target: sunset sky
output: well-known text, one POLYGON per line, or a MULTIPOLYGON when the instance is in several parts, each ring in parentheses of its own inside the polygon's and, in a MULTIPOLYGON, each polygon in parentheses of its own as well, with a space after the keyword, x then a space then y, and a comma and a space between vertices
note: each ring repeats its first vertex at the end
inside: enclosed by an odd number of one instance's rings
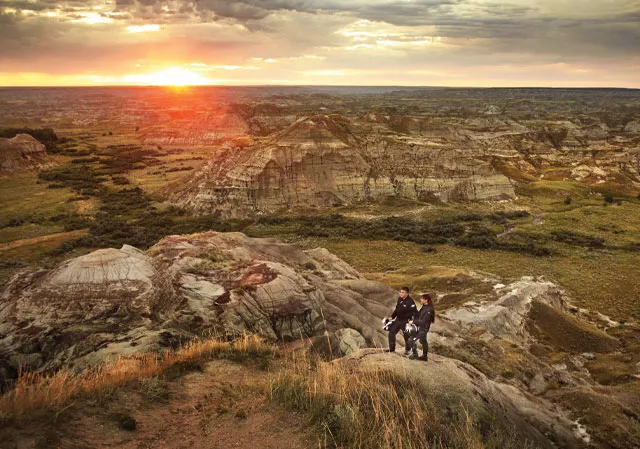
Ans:
POLYGON ((159 84, 280 84, 465 86, 640 87, 640 0, 403 0, 256 0, 230 1, 208 0, 191 1, 151 0, 66 1, 0 0, 0 86, 159 84))

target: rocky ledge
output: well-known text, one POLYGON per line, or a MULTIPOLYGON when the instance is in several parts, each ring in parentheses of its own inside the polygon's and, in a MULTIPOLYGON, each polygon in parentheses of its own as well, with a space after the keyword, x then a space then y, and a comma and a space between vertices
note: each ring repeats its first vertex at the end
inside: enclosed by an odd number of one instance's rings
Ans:
POLYGON ((24 272, 15 276, 3 290, 0 305, 0 378, 13 378, 20 366, 35 370, 94 364, 112 356, 160 350, 194 338, 210 335, 233 335, 245 332, 257 333, 270 339, 284 341, 345 329, 343 346, 381 346, 386 340, 378 323, 394 302, 394 291, 385 285, 365 279, 349 265, 322 248, 306 251, 269 239, 252 239, 240 233, 210 233, 166 237, 146 252, 126 245, 119 249, 103 249, 66 261, 55 269, 24 272))

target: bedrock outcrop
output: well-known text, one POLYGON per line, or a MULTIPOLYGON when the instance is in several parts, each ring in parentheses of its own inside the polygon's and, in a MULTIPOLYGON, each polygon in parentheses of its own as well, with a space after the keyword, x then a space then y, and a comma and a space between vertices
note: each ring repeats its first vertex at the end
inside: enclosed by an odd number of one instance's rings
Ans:
POLYGON ((48 163, 46 149, 44 145, 30 135, 26 134, 19 134, 12 138, 0 138, 0 172, 11 172, 20 170, 41 168, 48 163))
POLYGON ((395 197, 426 201, 477 200, 500 200, 514 197, 513 187, 508 178, 496 170, 484 154, 484 150, 458 142, 446 144, 421 137, 396 133, 384 126, 372 125, 365 121, 352 121, 342 116, 317 115, 300 119, 287 128, 242 149, 230 147, 216 154, 194 177, 170 190, 169 195, 171 201, 195 212, 203 214, 218 212, 226 216, 240 216, 257 212, 268 213, 299 207, 322 207, 395 197))
POLYGON ((282 130, 277 130, 265 137, 255 137, 249 146, 224 145, 198 172, 166 190, 170 201, 197 214, 219 213, 224 216, 241 216, 310 207, 317 208, 379 200, 391 197, 427 202, 507 200, 515 197, 514 185, 543 179, 580 181, 593 186, 610 183, 629 192, 640 190, 640 149, 633 122, 623 131, 611 129, 604 122, 582 125, 569 121, 530 120, 522 121, 487 114, 472 118, 409 116, 392 116, 370 113, 356 118, 337 114, 301 117, 282 130))
POLYGON ((535 448, 573 448, 588 447, 576 431, 574 423, 567 418, 560 409, 549 402, 530 396, 508 385, 488 379, 483 373, 466 363, 453 359, 432 355, 427 363, 414 362, 397 354, 386 354, 374 349, 360 349, 335 362, 344 366, 353 376, 360 376, 369 371, 385 370, 415 382, 427 391, 439 410, 447 410, 454 421, 455 412, 466 413, 468 421, 472 423, 482 422, 490 417, 492 429, 511 429, 523 441, 527 441, 535 448))
POLYGON ((93 364, 112 356, 151 351, 178 345, 190 339, 212 334, 233 335, 245 332, 256 333, 273 340, 286 341, 344 329, 360 337, 357 345, 382 346, 386 336, 380 328, 380 318, 391 310, 395 292, 383 284, 366 280, 353 268, 322 248, 306 251, 269 239, 252 239, 240 233, 210 233, 167 237, 145 252, 126 245, 119 249, 103 249, 69 260, 50 270, 32 271, 16 275, 7 285, 0 300, 0 370, 4 379, 12 377, 20 366, 36 370, 93 364))

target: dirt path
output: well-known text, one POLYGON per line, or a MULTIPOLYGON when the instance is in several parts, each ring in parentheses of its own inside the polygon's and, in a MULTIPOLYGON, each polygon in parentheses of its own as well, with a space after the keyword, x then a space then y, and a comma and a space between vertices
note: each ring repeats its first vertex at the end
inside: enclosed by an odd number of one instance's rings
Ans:
POLYGON ((87 234, 87 230, 84 229, 72 231, 52 234, 36 237, 17 240, 8 243, 0 244, 0 251, 7 250, 15 248, 26 245, 30 245, 49 241, 59 239, 68 239, 77 238, 87 234))
POLYGON ((92 448, 159 449, 222 449, 256 447, 268 449, 318 448, 318 437, 301 416, 269 403, 263 388, 268 380, 268 371, 224 360, 217 360, 207 364, 203 371, 193 372, 170 382, 154 380, 145 381, 135 389, 120 389, 106 400, 85 401, 66 410, 56 418, 56 422, 38 423, 22 427, 13 437, 13 445, 7 446, 15 449, 41 447, 68 449, 92 448), (123 430, 120 425, 123 416, 135 418, 136 431, 123 430))

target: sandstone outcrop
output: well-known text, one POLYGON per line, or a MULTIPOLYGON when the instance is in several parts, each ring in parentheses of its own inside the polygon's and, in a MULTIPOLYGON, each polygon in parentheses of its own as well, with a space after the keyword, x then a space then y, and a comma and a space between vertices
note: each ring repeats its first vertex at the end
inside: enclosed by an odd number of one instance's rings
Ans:
POLYGON ((30 135, 26 134, 19 134, 12 138, 0 138, 0 172, 10 172, 27 169, 38 169, 48 164, 46 147, 30 135))
POLYGON ((297 120, 287 129, 243 149, 228 149, 217 154, 194 176, 171 192, 170 197, 173 202, 195 212, 204 214, 218 212, 226 216, 245 215, 255 212, 269 213, 297 207, 325 207, 390 197, 399 197, 425 201, 484 200, 508 199, 514 196, 513 187, 507 177, 496 171, 484 156, 484 151, 458 143, 450 145, 395 133, 384 127, 373 128, 362 122, 353 122, 342 116, 320 115, 297 120))
POLYGON ((166 237, 145 253, 127 245, 119 249, 104 249, 66 261, 56 268, 19 274, 12 279, 3 291, 0 303, 0 369, 4 378, 12 377, 20 365, 32 369, 49 369, 66 365, 82 367, 116 355, 157 350, 208 334, 232 335, 244 332, 254 332, 274 340, 291 340, 349 328, 349 345, 383 346, 385 335, 379 325, 381 317, 393 306, 395 292, 387 286, 365 279, 347 264, 323 249, 303 251, 271 239, 253 239, 239 233, 210 233, 166 237))
POLYGON ((510 428, 517 432, 520 438, 531 442, 538 448, 554 448, 558 447, 573 448, 585 447, 585 439, 574 430, 574 423, 565 417, 561 411, 549 402, 526 395, 508 385, 493 381, 473 367, 458 360, 432 355, 427 363, 411 361, 397 354, 386 354, 374 349, 361 349, 335 362, 345 366, 355 375, 372 370, 386 370, 401 376, 405 376, 423 386, 440 410, 447 410, 451 412, 459 408, 466 410, 470 422, 478 422, 491 416, 492 427, 510 428))
POLYGON ((380 200, 390 197, 429 202, 504 200, 514 198, 514 184, 538 180, 551 174, 553 179, 581 181, 589 184, 624 181, 630 189, 640 189, 640 151, 633 121, 622 132, 610 129, 603 123, 580 125, 568 120, 560 121, 537 120, 521 121, 491 114, 465 119, 449 117, 368 114, 357 117, 336 114, 307 116, 244 147, 229 146, 219 151, 194 175, 167 191, 170 201, 198 214, 220 213, 224 216, 243 216, 255 213, 271 213, 303 207, 324 207, 380 200))
MULTIPOLYGON (((449 327, 456 324, 468 330, 472 328, 485 330, 484 339, 499 338, 528 348, 533 343, 540 340, 553 345, 560 351, 601 352, 614 351, 620 343, 597 327, 607 327, 608 316, 593 316, 588 312, 571 305, 562 289, 555 284, 545 279, 526 276, 507 285, 499 284, 495 286, 493 295, 480 300, 468 302, 461 306, 439 313, 449 327)), ((458 329, 457 333, 466 333, 458 329)))

